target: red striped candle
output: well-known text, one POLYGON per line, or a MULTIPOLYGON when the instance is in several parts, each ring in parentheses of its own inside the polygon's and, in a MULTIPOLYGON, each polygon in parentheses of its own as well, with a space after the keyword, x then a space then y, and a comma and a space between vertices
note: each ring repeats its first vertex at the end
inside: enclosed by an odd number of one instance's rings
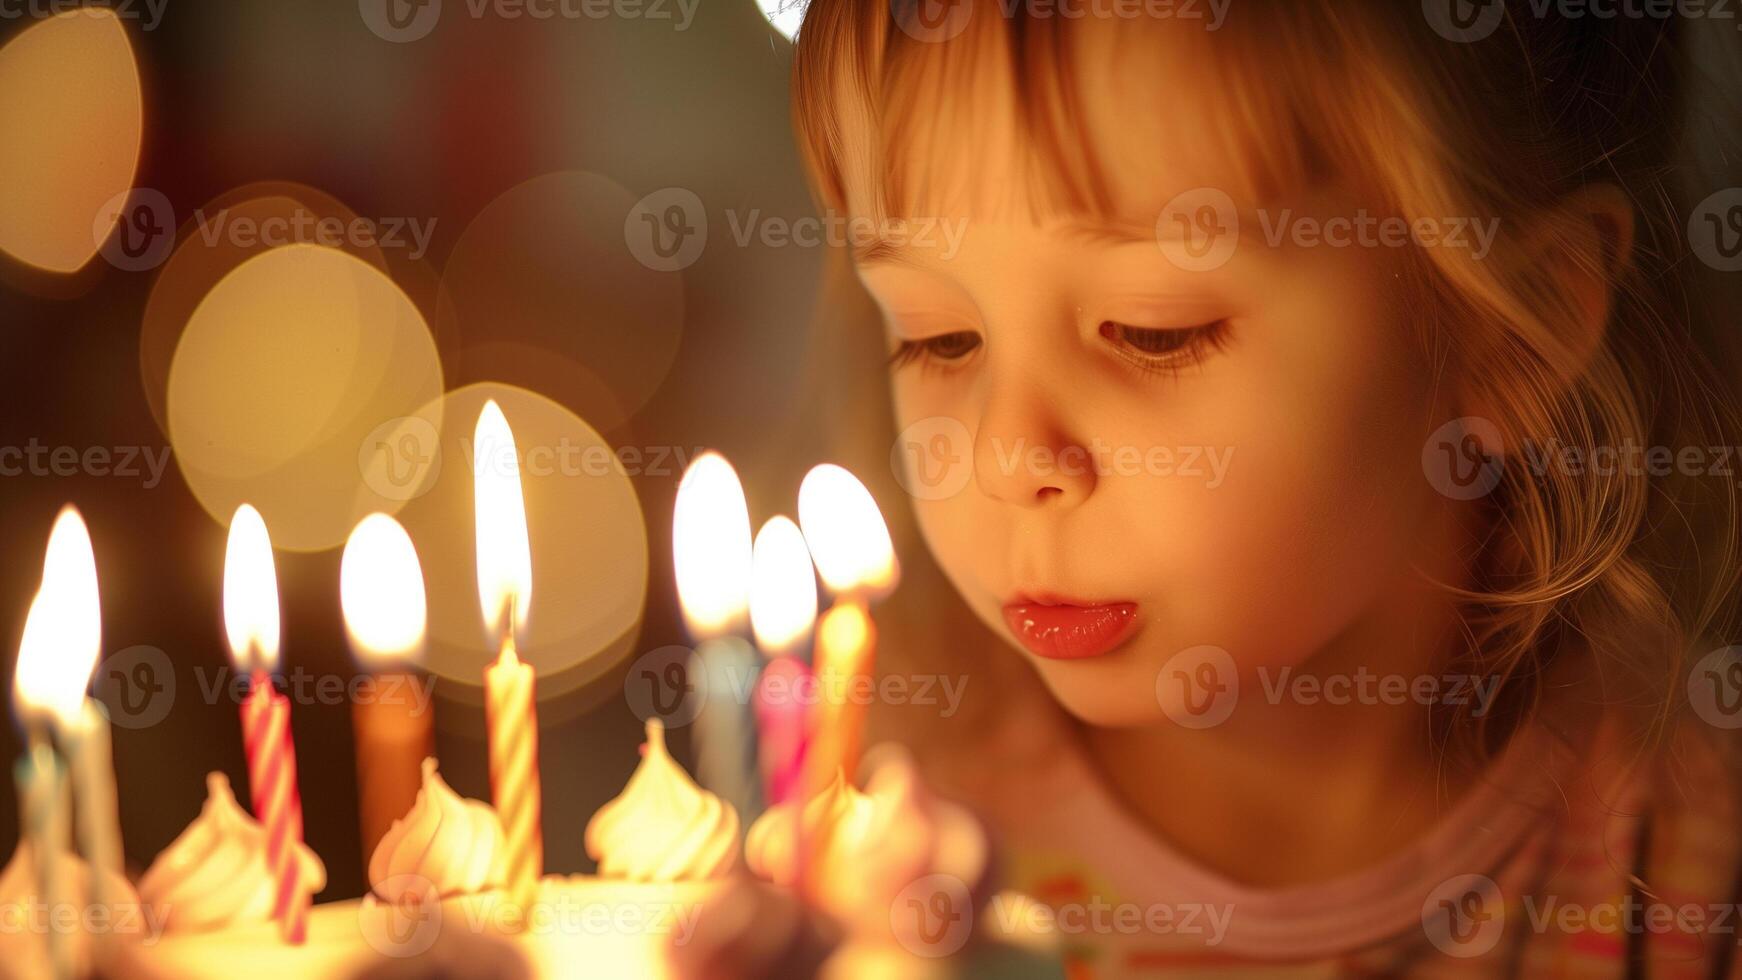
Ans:
POLYGON ((249 695, 240 706, 253 812, 266 830, 267 865, 276 883, 273 917, 280 922, 282 935, 289 944, 302 944, 306 937, 309 895, 301 880, 296 850, 303 837, 302 814, 293 742, 289 730, 289 700, 276 691, 268 674, 256 670, 249 695))

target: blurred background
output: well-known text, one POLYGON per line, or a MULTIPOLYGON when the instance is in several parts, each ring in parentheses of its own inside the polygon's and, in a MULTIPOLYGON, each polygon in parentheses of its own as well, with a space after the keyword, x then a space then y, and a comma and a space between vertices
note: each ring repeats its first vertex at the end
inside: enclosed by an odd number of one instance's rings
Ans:
MULTIPOLYGON (((122 226, 97 255, 71 273, 54 264, 98 238, 80 227, 69 244, 49 242, 54 196, 11 184, 0 221, 0 446, 13 447, 0 482, 0 684, 10 691, 13 656, 57 508, 76 502, 92 529, 102 593, 105 656, 96 683, 115 720, 115 764, 129 871, 139 871, 199 813, 210 769, 247 783, 220 608, 226 522, 242 498, 258 504, 277 544, 286 678, 357 677, 338 600, 340 549, 351 524, 370 509, 396 512, 418 543, 430 592, 430 648, 441 772, 461 795, 489 798, 478 687, 494 648, 484 634, 472 564, 468 439, 484 397, 501 400, 524 454, 546 465, 523 475, 536 570, 525 656, 540 667, 545 846, 550 871, 589 871, 581 830, 633 769, 642 731, 623 694, 626 665, 635 654, 686 641, 672 585, 670 511, 683 465, 704 447, 723 450, 745 477, 754 523, 794 508, 799 477, 827 454, 802 375, 825 256, 821 241, 781 233, 812 214, 786 112, 790 46, 752 0, 649 0, 588 15, 583 4, 382 3, 134 2, 101 23, 12 44, 63 7, 7 7, 0 39, 0 173, 18 174, 63 151, 31 129, 88 117, 89 163, 67 174, 60 198, 98 193, 139 143, 135 193, 108 208, 122 226)), ((308 843, 327 862, 330 900, 365 891, 349 701, 312 694, 292 699, 308 843)), ((16 793, 0 780, 0 847, 16 839, 16 793)), ((0 755, 18 757, 19 731, 0 725, 0 755)))

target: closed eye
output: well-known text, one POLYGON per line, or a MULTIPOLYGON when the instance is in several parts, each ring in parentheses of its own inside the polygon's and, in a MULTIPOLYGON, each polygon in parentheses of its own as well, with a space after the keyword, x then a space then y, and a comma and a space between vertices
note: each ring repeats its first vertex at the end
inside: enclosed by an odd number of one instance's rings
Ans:
POLYGON ((1117 354, 1142 371, 1174 371, 1199 362, 1208 354, 1219 349, 1226 342, 1227 320, 1218 320, 1213 322, 1185 328, 1144 328, 1113 321, 1103 321, 1099 328, 1100 335, 1110 341, 1117 354))
POLYGON ((915 363, 938 362, 954 362, 963 360, 982 344, 980 334, 970 331, 956 331, 917 340, 902 340, 891 355, 889 361, 892 367, 898 368, 915 363))

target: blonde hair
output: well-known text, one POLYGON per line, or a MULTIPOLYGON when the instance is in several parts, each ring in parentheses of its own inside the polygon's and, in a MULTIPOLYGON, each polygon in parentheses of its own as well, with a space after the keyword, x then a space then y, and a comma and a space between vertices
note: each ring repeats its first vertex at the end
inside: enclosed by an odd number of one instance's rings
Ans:
MULTIPOLYGON (((1530 466, 1524 447, 1556 447, 1592 460, 1601 446, 1736 446, 1736 411, 1717 383, 1686 277, 1695 269, 1677 213, 1672 158, 1685 80, 1675 22, 1533 16, 1519 3, 1484 41, 1457 44, 1434 33, 1417 3, 1240 3, 1220 32, 1202 31, 1200 112, 1247 164, 1234 178, 1264 197, 1335 175, 1379 195, 1376 205, 1405 218, 1491 214, 1505 219, 1495 254, 1483 259, 1458 249, 1415 249, 1413 283, 1425 314, 1419 339, 1442 365, 1472 379, 1509 449, 1501 483, 1489 497, 1494 527, 1474 588, 1460 590, 1472 672, 1502 677, 1514 720, 1533 709, 1543 668, 1567 650, 1588 649, 1607 701, 1635 720, 1639 747, 1654 745, 1685 701, 1687 653, 1734 629, 1739 566, 1735 478, 1707 474, 1655 475, 1620 466, 1599 474, 1530 466), (1630 196, 1636 221, 1631 256, 1617 256, 1562 204, 1583 186, 1611 182, 1630 196), (1596 352, 1579 349, 1581 302, 1545 264, 1524 228, 1553 240, 1556 259, 1609 282, 1611 301, 1606 334, 1596 352)), ((997 59, 1042 179, 1033 190, 1049 207, 1104 216, 1116 209, 1097 171, 1093 134, 1085 132, 1072 82, 1074 18, 1005 15, 995 0, 956 0, 968 20, 951 40, 916 39, 899 22, 905 0, 812 0, 796 47, 793 92, 801 150, 825 208, 910 213, 937 189, 893 163, 926 134, 926 111, 963 96, 976 65, 997 59)), ((940 581, 928 564, 903 641, 917 654, 928 635, 985 637, 939 606, 940 581)), ((1483 754, 1503 737, 1486 718, 1447 717, 1452 739, 1483 754)), ((858 429, 869 457, 860 468, 888 472, 889 427, 858 429)), ((1119 44, 1142 44, 1155 35, 1119 24, 1119 44)), ((875 399, 883 380, 860 371, 861 395, 875 399)))

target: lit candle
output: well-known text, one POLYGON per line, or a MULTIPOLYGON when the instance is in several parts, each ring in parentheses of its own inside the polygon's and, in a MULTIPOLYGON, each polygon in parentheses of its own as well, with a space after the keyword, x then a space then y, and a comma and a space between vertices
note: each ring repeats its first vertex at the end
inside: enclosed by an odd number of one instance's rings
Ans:
POLYGON ((507 890, 522 926, 536 896, 543 869, 543 854, 534 669, 519 660, 515 647, 517 631, 525 629, 532 584, 530 546, 518 462, 512 432, 499 406, 493 399, 485 404, 475 427, 473 450, 477 573, 486 634, 499 644, 499 657, 484 672, 492 797, 504 829, 504 865, 507 890))
MULTIPOLYGON (((87 528, 75 507, 62 509, 49 536, 41 586, 28 615, 15 686, 19 712, 30 734, 33 777, 67 785, 42 791, 32 806, 44 832, 64 839, 66 814, 64 799, 70 788, 80 848, 89 864, 91 901, 112 904, 111 883, 121 880, 122 855, 108 715, 85 693, 101 647, 101 611, 94 556, 87 528), (50 728, 66 761, 64 770, 56 763, 47 739, 50 728)), ((44 875, 53 875, 59 849, 34 853, 44 875)))
POLYGON ((750 705, 750 692, 760 666, 754 649, 740 634, 747 626, 752 555, 749 515, 742 486, 732 465, 716 452, 699 455, 686 471, 677 492, 673 521, 674 566, 680 603, 696 652, 691 667, 700 671, 708 695, 696 720, 697 776, 703 785, 732 804, 747 822, 761 810, 755 731, 750 705))
POLYGON ((303 838, 302 815, 288 699, 276 690, 270 677, 279 655, 280 621, 275 569, 271 541, 262 517, 251 505, 241 504, 232 518, 226 550, 223 597, 225 629, 236 669, 251 673, 251 690, 240 707, 252 808, 266 832, 266 860, 276 882, 273 915, 287 944, 301 945, 306 939, 309 892, 301 881, 296 851, 303 838))
POLYGON ((799 520, 819 576, 837 599, 819 623, 814 670, 821 697, 812 730, 814 743, 806 752, 806 796, 821 791, 840 769, 850 781, 857 771, 866 704, 850 692, 873 682, 875 655, 875 629, 869 613, 870 602, 891 592, 898 581, 898 567, 887 527, 868 489, 848 471, 831 463, 814 467, 802 481, 799 496, 799 520))
POLYGON ((389 515, 377 513, 365 517, 350 534, 341 562, 341 606, 354 653, 364 668, 375 674, 372 698, 359 698, 353 707, 360 813, 360 832, 365 864, 393 821, 412 811, 421 783, 421 766, 433 749, 432 711, 411 694, 421 688, 406 664, 420 653, 426 634, 427 604, 423 576, 415 547, 403 527, 389 515))
POLYGON ((754 540, 750 610, 753 632, 760 651, 769 658, 756 689, 756 711, 764 786, 770 805, 782 804, 795 792, 802 770, 809 716, 806 699, 813 682, 808 660, 810 640, 818 609, 815 571, 800 528, 788 517, 778 516, 765 523, 754 540))

